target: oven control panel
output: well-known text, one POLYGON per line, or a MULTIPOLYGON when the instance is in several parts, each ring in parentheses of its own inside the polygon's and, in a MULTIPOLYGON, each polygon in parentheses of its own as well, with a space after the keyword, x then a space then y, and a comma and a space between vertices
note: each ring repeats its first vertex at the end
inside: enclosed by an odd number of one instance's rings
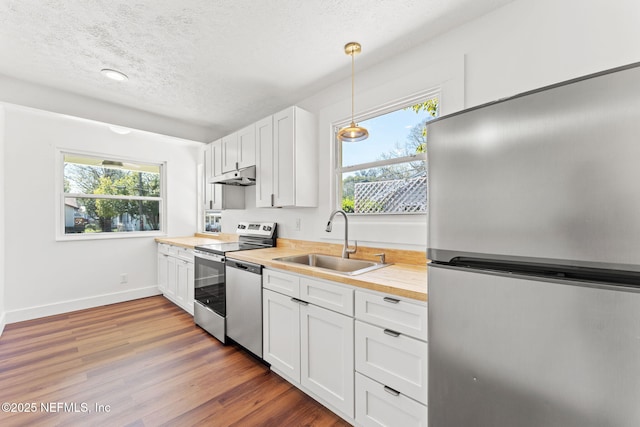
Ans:
POLYGON ((276 228, 276 224, 272 222, 240 222, 237 227, 236 233, 240 235, 251 236, 272 237, 274 232, 276 228))

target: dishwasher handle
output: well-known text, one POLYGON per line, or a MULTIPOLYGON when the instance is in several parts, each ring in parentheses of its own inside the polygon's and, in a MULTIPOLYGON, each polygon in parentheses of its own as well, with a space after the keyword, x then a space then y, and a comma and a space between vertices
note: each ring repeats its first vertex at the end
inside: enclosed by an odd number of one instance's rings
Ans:
POLYGON ((260 265, 247 262, 242 262, 234 260, 227 258, 226 263, 227 268, 234 268, 251 273, 261 275, 262 273, 262 266, 260 265))

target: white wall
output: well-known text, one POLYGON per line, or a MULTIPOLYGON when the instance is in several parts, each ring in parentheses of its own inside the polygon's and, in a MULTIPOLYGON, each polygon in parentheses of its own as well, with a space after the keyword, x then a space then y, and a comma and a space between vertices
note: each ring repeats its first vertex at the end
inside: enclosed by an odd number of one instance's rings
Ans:
POLYGON ((196 227, 196 171, 197 155, 202 144, 139 131, 124 135, 113 133, 106 124, 41 111, 7 105, 5 125, 5 170, 7 178, 5 192, 5 304, 7 323, 73 310, 156 294, 156 245, 152 237, 80 241, 55 241, 57 198, 56 183, 56 148, 63 148, 156 162, 167 161, 168 236, 192 235, 196 227), (128 284, 120 284, 121 273, 128 273, 128 284))
POLYGON ((5 110, 0 104, 0 336, 6 323, 5 300, 5 243, 5 181, 4 150, 5 120, 5 110))
MULTIPOLYGON (((636 0, 593 0, 586 3, 578 0, 518 0, 410 51, 399 54, 394 60, 378 64, 366 70, 359 70, 356 58, 356 109, 363 112, 411 93, 426 89, 437 79, 446 79, 441 110, 445 114, 591 73, 639 61, 640 55, 636 42, 640 37, 640 3, 636 0)), ((333 194, 330 126, 332 121, 348 117, 350 105, 350 79, 330 87, 310 98, 301 101, 298 105, 317 114, 319 120, 318 155, 320 172, 319 207, 312 209, 256 209, 252 189, 246 189, 248 211, 228 211, 223 214, 223 231, 231 233, 238 220, 271 220, 280 222, 280 236, 295 239, 322 240, 328 237, 339 243, 342 235, 339 218, 331 235, 323 231, 333 206, 331 200, 333 194), (294 230, 295 218, 301 218, 301 231, 294 230)), ((420 250, 426 249, 426 217, 401 216, 381 221, 375 218, 353 217, 350 222, 350 237, 368 245, 399 247, 420 250)), ((363 55, 367 55, 366 40, 360 40, 363 44, 363 55)))

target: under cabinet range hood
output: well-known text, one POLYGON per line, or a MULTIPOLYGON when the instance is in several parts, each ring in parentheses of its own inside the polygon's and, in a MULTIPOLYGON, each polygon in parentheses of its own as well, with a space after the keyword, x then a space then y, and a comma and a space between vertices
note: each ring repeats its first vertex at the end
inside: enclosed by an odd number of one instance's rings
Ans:
POLYGON ((250 186, 256 184, 256 166, 251 166, 246 168, 240 169, 233 171, 215 177, 209 182, 212 184, 237 185, 235 186, 250 186))

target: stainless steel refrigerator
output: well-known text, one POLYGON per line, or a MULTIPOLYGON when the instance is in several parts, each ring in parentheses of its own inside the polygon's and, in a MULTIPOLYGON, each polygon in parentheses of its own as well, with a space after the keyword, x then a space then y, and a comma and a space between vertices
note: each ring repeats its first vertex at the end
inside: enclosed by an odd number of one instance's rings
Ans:
POLYGON ((438 119, 428 125, 429 209, 428 213, 429 303, 429 427, 640 427, 640 63, 538 90, 438 119))

